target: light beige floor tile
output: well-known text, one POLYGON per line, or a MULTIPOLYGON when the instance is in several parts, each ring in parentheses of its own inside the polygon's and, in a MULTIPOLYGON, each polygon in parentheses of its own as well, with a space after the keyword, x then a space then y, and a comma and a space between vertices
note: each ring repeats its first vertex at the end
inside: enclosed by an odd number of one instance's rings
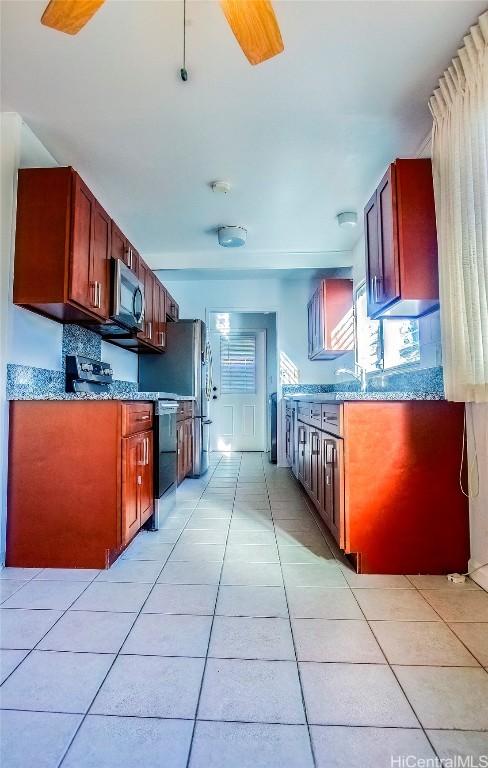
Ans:
POLYGON ((0 763, 3 768, 27 768, 31 766, 37 768, 53 768, 59 764, 82 719, 80 715, 41 712, 13 711, 0 712, 0 731, 2 735, 0 741, 0 763), (19 734, 25 735, 19 739, 19 734))
POLYGON ((488 730, 488 676, 482 668, 437 667, 415 666, 394 666, 395 672, 422 725, 430 729, 445 729, 488 730))
POLYGON ((216 610, 216 615, 235 616, 272 617, 288 618, 288 611, 284 587, 262 586, 220 586, 216 610))
POLYGON ((314 726, 310 729, 318 768, 378 768, 390 768, 400 756, 409 756, 420 765, 422 760, 435 760, 435 754, 423 732, 419 729, 324 726, 314 726))
POLYGON ((483 666, 488 666, 488 623, 468 623, 455 622, 450 625, 452 629, 483 666))
POLYGON ((298 661, 367 663, 381 664, 387 663, 374 636, 365 620, 294 619, 292 625, 298 661))
POLYGON ((190 764, 190 768, 285 768, 313 768, 313 760, 306 726, 298 725, 247 723, 205 722, 197 721, 190 764))
POLYGON ((488 622, 488 594, 483 591, 463 590, 456 591, 452 590, 422 590, 422 594, 426 599, 446 622, 488 622))
POLYGON ((354 589, 353 591, 360 606, 368 620, 428 621, 440 620, 436 613, 417 591, 409 589, 354 589))
MULTIPOLYGON (((427 734, 441 758, 446 761, 445 765, 453 765, 456 759, 460 765, 459 759, 460 757, 464 760, 471 758, 471 765, 482 765, 481 758, 488 764, 488 732, 464 731, 428 730, 427 734)), ((469 765, 466 761, 465 765, 469 765)))
POLYGON ((473 580, 469 579, 459 585, 448 581, 446 575, 409 575, 407 577, 416 588, 421 589, 437 589, 457 591, 472 590, 479 590, 480 588, 473 580))
POLYGON ((289 619, 279 618, 264 618, 216 616, 213 624, 208 656, 216 658, 229 658, 275 660, 295 660, 295 655, 289 619))
POLYGON ((363 574, 354 573, 349 569, 344 569, 344 574, 347 581, 350 586, 355 589, 367 589, 371 588, 380 589, 412 589, 413 586, 406 577, 401 575, 363 574))
POLYGON ((418 722, 394 675, 387 665, 363 664, 319 663, 299 662, 300 671, 309 724, 332 725, 418 727, 418 722))
POLYGON ((229 659, 208 659, 203 684, 198 714, 198 719, 213 720, 300 724, 305 723, 305 718, 296 662, 229 659))
POLYGON ((192 735, 193 723, 189 720, 184 720, 126 717, 108 717, 97 715, 89 715, 83 723, 63 763, 63 768, 132 768, 137 765, 143 768, 185 768, 192 735))
POLYGON ((390 664, 413 665, 454 666, 479 666, 476 660, 443 622, 424 622, 372 621, 371 627, 390 664))
POLYGON ((287 594, 290 612, 291 616, 297 618, 349 619, 362 619, 363 615, 354 596, 350 590, 324 587, 293 587, 287 586, 287 594))

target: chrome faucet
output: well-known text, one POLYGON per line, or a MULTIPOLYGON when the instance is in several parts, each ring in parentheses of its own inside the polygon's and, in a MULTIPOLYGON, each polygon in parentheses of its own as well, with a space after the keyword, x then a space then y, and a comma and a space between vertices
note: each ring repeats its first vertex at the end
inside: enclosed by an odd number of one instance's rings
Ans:
POLYGON ((367 388, 367 372, 365 368, 355 363, 355 371, 345 368, 340 368, 335 371, 335 375, 348 374, 352 376, 360 385, 360 392, 366 392, 367 388))

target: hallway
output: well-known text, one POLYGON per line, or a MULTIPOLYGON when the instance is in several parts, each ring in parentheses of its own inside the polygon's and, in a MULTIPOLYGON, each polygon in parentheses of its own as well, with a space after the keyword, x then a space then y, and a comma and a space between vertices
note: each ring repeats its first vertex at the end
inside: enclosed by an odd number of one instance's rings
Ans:
POLYGON ((185 481, 179 490, 177 507, 159 532, 141 532, 110 571, 3 569, 1 577, 2 735, 2 768, 135 768, 311 768, 390 768, 392 758, 488 754, 488 595, 471 582, 461 586, 449 585, 443 577, 356 576, 342 560, 317 522, 290 471, 268 464, 265 454, 217 454, 206 478, 185 481))

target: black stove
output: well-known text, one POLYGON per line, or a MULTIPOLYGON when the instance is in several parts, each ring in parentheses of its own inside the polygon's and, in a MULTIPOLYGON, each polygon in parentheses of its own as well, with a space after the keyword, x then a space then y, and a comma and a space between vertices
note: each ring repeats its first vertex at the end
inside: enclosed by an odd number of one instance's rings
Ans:
POLYGON ((101 393, 108 390, 108 385, 112 383, 113 379, 113 371, 110 364, 88 358, 78 355, 68 355, 66 358, 66 392, 77 393, 88 392, 97 393, 101 393))

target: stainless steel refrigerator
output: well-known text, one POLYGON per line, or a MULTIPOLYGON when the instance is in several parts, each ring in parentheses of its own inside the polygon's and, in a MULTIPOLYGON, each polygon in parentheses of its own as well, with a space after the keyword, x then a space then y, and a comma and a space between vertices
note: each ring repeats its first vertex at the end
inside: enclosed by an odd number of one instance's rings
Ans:
POLYGON ((157 391, 176 394, 180 396, 190 396, 195 398, 195 423, 193 445, 193 477, 198 477, 204 474, 208 468, 210 437, 209 403, 212 391, 212 363, 210 346, 207 339, 206 327, 204 321, 187 319, 176 322, 167 323, 166 353, 158 355, 139 356, 139 390, 150 392, 157 391))

